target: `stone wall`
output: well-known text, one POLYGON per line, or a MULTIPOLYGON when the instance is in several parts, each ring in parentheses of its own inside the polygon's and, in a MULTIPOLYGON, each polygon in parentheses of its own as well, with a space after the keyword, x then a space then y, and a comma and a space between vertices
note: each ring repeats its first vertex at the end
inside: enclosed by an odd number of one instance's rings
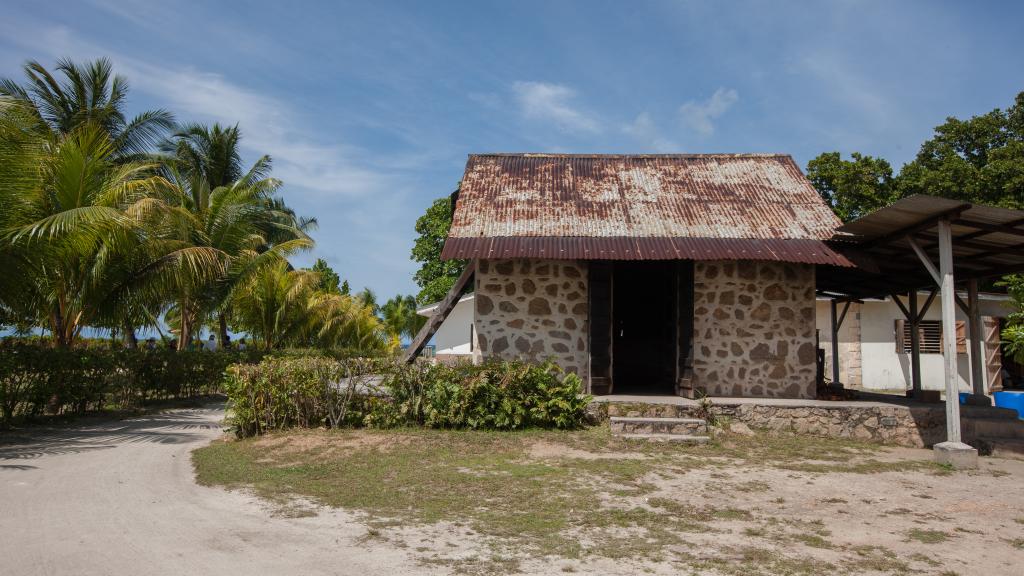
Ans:
MULTIPOLYGON (((751 429, 788 432, 823 437, 846 438, 912 447, 926 447, 945 440, 945 413, 942 405, 852 404, 793 406, 753 404, 728 404, 715 402, 709 411, 726 426, 742 423, 751 429)), ((689 418, 705 418, 699 407, 690 405, 594 402, 588 410, 597 420, 610 416, 689 418)))
POLYGON ((554 260, 479 260, 475 278, 475 323, 479 349, 482 358, 521 359, 531 361, 542 361, 550 358, 567 371, 576 373, 587 383, 589 363, 587 271, 586 262, 554 260))
POLYGON ((815 278, 813 265, 773 262, 737 261, 699 261, 694 263, 694 339, 693 380, 695 388, 711 396, 815 398, 815 278))

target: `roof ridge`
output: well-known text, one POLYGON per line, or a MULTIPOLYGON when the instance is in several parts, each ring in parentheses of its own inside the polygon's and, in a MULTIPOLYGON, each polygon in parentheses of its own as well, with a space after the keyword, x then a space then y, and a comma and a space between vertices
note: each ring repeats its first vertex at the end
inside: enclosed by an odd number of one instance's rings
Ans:
POLYGON ((485 153, 469 153, 468 157, 488 157, 557 158, 776 158, 780 157, 791 158, 791 154, 781 153, 679 153, 672 154, 660 153, 618 154, 588 153, 558 153, 536 152, 487 152, 485 153))

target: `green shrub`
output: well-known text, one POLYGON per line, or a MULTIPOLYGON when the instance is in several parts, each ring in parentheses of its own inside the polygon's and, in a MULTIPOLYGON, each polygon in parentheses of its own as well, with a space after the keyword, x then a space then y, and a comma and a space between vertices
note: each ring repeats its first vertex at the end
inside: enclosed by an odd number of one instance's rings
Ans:
POLYGON ((132 349, 111 349, 97 346, 67 349, 55 349, 31 343, 5 342, 0 345, 0 426, 7 427, 17 418, 33 418, 45 414, 79 413, 107 407, 123 409, 135 407, 149 400, 188 397, 219 392, 224 372, 229 365, 255 361, 264 354, 256 351, 239 351, 217 352, 132 349))
POLYGON ((531 427, 573 428, 581 426, 589 398, 581 395, 582 385, 576 374, 564 374, 554 363, 494 362, 476 366, 468 364, 446 365, 383 363, 377 359, 339 360, 321 357, 267 358, 257 365, 230 367, 225 388, 231 404, 236 432, 244 436, 293 427, 332 427, 364 425, 381 428, 404 426, 509 430, 531 427))
POLYGON ((250 436, 271 430, 295 427, 338 427, 358 424, 362 419, 368 394, 368 362, 358 359, 341 361, 319 356, 300 356, 296 357, 269 357, 254 365, 233 365, 227 371, 224 387, 229 399, 232 411, 232 421, 239 436, 250 436))

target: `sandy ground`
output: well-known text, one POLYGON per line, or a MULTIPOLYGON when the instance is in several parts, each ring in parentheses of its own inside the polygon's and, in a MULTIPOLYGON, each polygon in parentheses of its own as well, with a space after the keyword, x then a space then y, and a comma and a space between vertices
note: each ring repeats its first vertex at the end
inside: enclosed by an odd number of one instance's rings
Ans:
POLYGON ((334 574, 421 574, 426 571, 402 549, 366 541, 367 528, 343 512, 323 511, 316 517, 288 518, 275 515, 272 509, 248 495, 195 485, 189 452, 221 435, 222 410, 215 408, 173 411, 148 417, 62 429, 37 429, 22 438, 0 437, 0 574, 20 575, 229 575, 284 574, 307 575, 334 574))
MULTIPOLYGON (((457 525, 397 526, 380 531, 368 529, 357 514, 311 506, 309 517, 286 517, 280 508, 241 493, 199 486, 194 483, 189 451, 221 436, 222 409, 213 408, 180 410, 147 417, 64 428, 37 429, 0 440, 0 574, 34 575, 327 574, 408 574, 447 573, 475 557, 487 557, 490 544, 457 525)), ((714 532, 689 534, 682 551, 694 558, 723 557, 743 547, 842 565, 862 549, 877 548, 905 560, 912 574, 1024 574, 1024 550, 1013 543, 1024 540, 1024 462, 985 458, 978 472, 948 475, 908 471, 874 474, 810 473, 759 466, 731 466, 693 469, 678 475, 651 477, 657 490, 633 503, 617 501, 609 505, 634 505, 654 496, 671 497, 698 506, 733 507, 751 512, 750 518, 716 523, 714 532), (822 528, 830 546, 822 548, 797 544, 790 535, 822 528), (933 545, 907 538, 913 529, 944 531, 948 541, 933 545)), ((517 569, 529 573, 631 574, 640 571, 658 574, 692 573, 685 563, 588 559, 522 558, 517 569)), ((633 453, 597 454, 540 443, 530 452, 533 459, 643 458, 633 453)), ((897 449, 882 458, 898 460, 930 458, 930 451, 897 449)))

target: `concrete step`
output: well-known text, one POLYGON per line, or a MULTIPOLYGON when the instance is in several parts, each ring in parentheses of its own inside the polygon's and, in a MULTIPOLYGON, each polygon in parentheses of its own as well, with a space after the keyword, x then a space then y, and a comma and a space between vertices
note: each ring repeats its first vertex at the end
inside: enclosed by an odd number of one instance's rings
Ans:
POLYGON ((1016 420, 1009 420, 1001 418, 966 418, 961 420, 963 433, 968 436, 1013 439, 1024 439, 1024 421, 1016 420))
POLYGON ((653 418, 662 418, 687 417, 694 407, 671 404, 647 403, 635 403, 631 402, 627 403, 612 402, 607 405, 609 417, 630 417, 653 418))
POLYGON ((624 417, 616 416, 610 418, 609 424, 613 434, 667 434, 690 435, 702 435, 707 433, 707 425, 704 419, 667 417, 624 417))
POLYGON ((973 441, 967 442, 978 449, 979 453, 996 457, 1019 459, 1024 459, 1024 439, 1020 439, 1016 438, 1012 439, 987 437, 976 437, 973 441))
POLYGON ((619 435, 622 438, 632 440, 639 440, 661 442, 678 442, 696 444, 703 444, 710 441, 710 436, 700 436, 679 434, 649 433, 628 433, 619 435))

